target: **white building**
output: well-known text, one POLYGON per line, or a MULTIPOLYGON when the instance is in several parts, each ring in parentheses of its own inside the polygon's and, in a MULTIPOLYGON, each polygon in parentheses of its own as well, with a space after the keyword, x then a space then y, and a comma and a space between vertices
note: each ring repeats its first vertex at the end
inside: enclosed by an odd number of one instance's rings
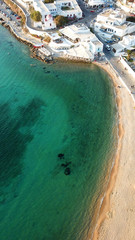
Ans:
POLYGON ((50 14, 46 16, 45 17, 43 27, 44 30, 48 29, 52 29, 56 28, 56 25, 51 14, 50 14))
POLYGON ((19 2, 22 6, 28 10, 30 5, 34 4, 33 3, 33 0, 17 0, 17 2, 19 2))
POLYGON ((122 0, 124 1, 120 1, 116 2, 119 4, 117 5, 121 7, 121 9, 122 9, 126 12, 133 12, 131 13, 135 12, 135 0, 131 0, 127 1, 128 0, 122 0))
POLYGON ((68 19, 78 18, 78 19, 82 18, 82 11, 79 6, 76 0, 57 0, 53 2, 55 3, 44 3, 43 0, 16 0, 20 3, 21 3, 28 11, 30 6, 33 6, 35 10, 40 12, 42 16, 42 24, 38 23, 35 22, 34 25, 36 27, 43 27, 41 28, 45 30, 48 29, 52 29, 56 28, 56 24, 54 23, 53 18, 54 16, 59 15, 66 17, 70 18, 68 19))
POLYGON ((125 46, 124 46, 120 43, 116 43, 112 45, 111 44, 111 49, 114 56, 119 56, 123 55, 126 49, 125 46))
POLYGON ((103 52, 103 43, 101 42, 97 39, 96 39, 92 41, 90 41, 90 52, 94 55, 98 55, 98 54, 103 52))
POLYGON ((65 56, 69 57, 73 59, 83 60, 88 61, 93 61, 94 59, 94 58, 93 54, 82 45, 79 45, 79 46, 72 48, 71 48, 65 52, 65 56))
POLYGON ((48 9, 52 16, 56 16, 57 14, 57 8, 55 4, 53 3, 47 3, 49 4, 45 4, 47 9, 48 9))
POLYGON ((114 44, 111 46, 113 54, 116 56, 119 56, 124 54, 126 49, 131 50, 135 49, 134 47, 135 45, 135 35, 127 35, 129 36, 125 36, 124 35, 123 40, 116 44, 114 44))
POLYGON ((49 45, 51 48, 52 49, 57 52, 57 51, 61 51, 65 50, 70 49, 73 45, 71 42, 64 38, 58 35, 60 34, 57 33, 49 33, 49 35, 51 39, 50 43, 49 44, 49 45))
POLYGON ((104 5, 104 0, 89 0, 88 3, 88 5, 92 7, 96 6, 100 6, 104 5))
POLYGON ((113 0, 88 0, 88 4, 90 7, 103 6, 113 5, 113 0))
POLYGON ((124 36, 122 42, 125 46, 131 47, 135 46, 135 35, 127 35, 129 36, 124 36))
POLYGON ((90 39, 94 34, 91 33, 88 27, 83 24, 78 24, 74 25, 75 24, 71 25, 59 30, 60 33, 65 37, 74 43, 83 41, 88 42, 90 41, 90 39))
POLYGON ((91 52, 93 56, 95 56, 99 54, 102 54, 103 50, 103 43, 99 41, 97 37, 91 32, 90 31, 88 27, 83 24, 78 24, 74 25, 71 25, 60 30, 60 33, 65 37, 72 42, 78 44, 76 45, 81 45, 87 49, 87 50, 91 52))
POLYGON ((94 24, 94 30, 100 33, 101 32, 105 32, 110 33, 119 37, 122 37, 128 34, 130 34, 134 32, 135 30, 135 23, 130 22, 126 22, 126 15, 123 11, 119 10, 109 10, 104 12, 103 12, 97 15, 96 23, 95 21, 94 24))
MULTIPOLYGON (((33 0, 33 6, 35 10, 40 12, 42 17, 42 29, 44 30, 48 29, 52 29, 56 28, 56 25, 51 14, 49 10, 46 6, 42 1, 43 0, 33 0)), ((36 23, 35 23, 36 25, 38 24, 36 23)))
POLYGON ((58 0, 54 1, 54 3, 46 4, 45 4, 46 6, 53 16, 59 15, 64 16, 70 18, 82 18, 82 11, 79 6, 76 0, 58 0))

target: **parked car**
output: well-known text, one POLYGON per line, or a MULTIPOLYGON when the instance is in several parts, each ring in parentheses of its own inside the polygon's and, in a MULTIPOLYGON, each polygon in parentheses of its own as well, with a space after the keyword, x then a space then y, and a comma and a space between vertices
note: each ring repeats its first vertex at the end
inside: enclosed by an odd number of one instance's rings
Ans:
POLYGON ((109 51, 111 50, 111 48, 108 44, 104 46, 106 47, 105 48, 109 51))
POLYGON ((21 17, 19 16, 17 16, 16 19, 21 19, 21 17))
POLYGON ((94 13, 96 11, 92 10, 90 12, 94 13))

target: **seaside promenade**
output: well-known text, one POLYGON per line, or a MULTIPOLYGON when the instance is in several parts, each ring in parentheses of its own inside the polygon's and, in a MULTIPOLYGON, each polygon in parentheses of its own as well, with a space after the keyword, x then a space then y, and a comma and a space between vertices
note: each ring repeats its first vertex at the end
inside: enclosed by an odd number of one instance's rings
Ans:
POLYGON ((112 66, 113 68, 120 77, 125 84, 127 88, 128 88, 130 93, 131 93, 133 98, 135 99, 135 87, 132 86, 135 86, 135 74, 134 72, 134 76, 130 74, 128 70, 126 69, 125 68, 121 62, 119 57, 113 57, 110 55, 108 55, 106 54, 107 59, 112 66))

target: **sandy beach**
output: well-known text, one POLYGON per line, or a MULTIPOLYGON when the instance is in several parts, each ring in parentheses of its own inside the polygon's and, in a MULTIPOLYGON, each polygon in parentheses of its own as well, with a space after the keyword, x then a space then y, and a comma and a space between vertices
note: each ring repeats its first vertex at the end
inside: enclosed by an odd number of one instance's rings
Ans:
POLYGON ((116 155, 115 164, 112 171, 108 188, 100 212, 95 231, 93 236, 93 240, 135 240, 135 226, 134 228, 135 220, 135 176, 134 172, 135 160, 135 138, 134 134, 135 130, 135 103, 131 95, 112 69, 109 64, 104 64, 94 63, 98 65, 108 72, 112 79, 113 79, 116 90, 117 97, 116 98, 119 114, 119 142, 117 151, 116 155), (121 85, 121 88, 117 87, 121 85))

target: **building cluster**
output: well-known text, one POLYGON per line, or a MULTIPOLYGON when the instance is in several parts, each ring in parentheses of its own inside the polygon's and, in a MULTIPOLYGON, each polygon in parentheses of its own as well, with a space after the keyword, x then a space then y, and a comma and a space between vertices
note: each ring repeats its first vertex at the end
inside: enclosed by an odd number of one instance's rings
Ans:
POLYGON ((126 20, 126 15, 124 11, 119 9, 114 11, 114 10, 111 9, 98 14, 95 20, 92 24, 93 27, 95 32, 98 34, 99 38, 100 38, 107 42, 112 43, 113 43, 114 38, 115 39, 119 40, 119 42, 115 43, 110 46, 110 50, 111 49, 113 54, 116 56, 122 55, 125 51, 126 49, 130 49, 130 50, 134 49, 135 43, 135 23, 127 21, 126 20))
MULTIPOLYGON (((87 26, 83 24, 75 24, 67 26, 59 30, 59 34, 55 32, 51 34, 49 30, 48 34, 51 40, 49 45, 53 51, 61 53, 60 52, 72 57, 90 60, 103 57, 103 42, 105 45, 106 49, 116 56, 122 55, 126 49, 134 50, 135 42, 135 23, 126 21, 126 13, 122 10, 118 8, 114 10, 110 7, 108 10, 104 10, 100 13, 90 22, 90 27, 92 27, 95 34, 93 34, 87 26), (111 46, 106 46, 106 43, 111 43, 111 46), (94 35, 97 34, 98 38, 94 35)), ((71 19, 75 18, 78 19, 82 18, 82 11, 79 6, 76 0, 56 0, 52 3, 47 3, 43 0, 17 0, 29 11, 31 5, 35 10, 40 12, 42 17, 42 21, 38 22, 34 22, 34 27, 40 27, 40 29, 45 30, 55 29, 56 25, 54 19, 55 16, 60 15, 71 19)), ((111 5, 113 0, 88 0, 88 4, 92 7, 111 5)))
POLYGON ((88 0, 87 2, 88 6, 93 7, 91 8, 95 7, 106 6, 113 6, 114 1, 112 0, 88 0))
POLYGON ((126 21, 126 14, 121 10, 109 10, 104 12, 103 12, 97 15, 96 21, 94 23, 94 30, 100 34, 100 32, 102 36, 103 35, 102 33, 112 34, 121 38, 122 37, 128 34, 130 34, 134 32, 135 30, 135 23, 126 21))
POLYGON ((79 6, 76 0, 57 0, 52 3, 45 3, 44 1, 40 0, 18 0, 18 2, 19 2, 29 11, 30 6, 34 7, 35 11, 39 11, 40 12, 42 17, 42 21, 40 22, 34 22, 34 26, 36 27, 40 27, 44 30, 52 29, 56 28, 56 25, 53 19, 55 16, 60 15, 68 18, 71 19, 78 18, 76 19, 82 18, 82 11, 79 6))
POLYGON ((50 35, 52 40, 50 44, 50 47, 56 51, 58 51, 56 50, 62 51, 66 50, 66 54, 69 56, 71 56, 77 58, 82 58, 87 60, 91 60, 91 61, 97 57, 102 56, 103 52, 103 43, 100 41, 98 39, 90 30, 86 25, 82 24, 74 24, 72 25, 71 25, 59 30, 60 34, 60 35, 52 34, 52 36, 50 35))
POLYGON ((135 48, 135 35, 126 35, 128 36, 124 36, 122 40, 117 43, 116 43, 111 46, 113 54, 116 56, 125 55, 125 50, 134 50, 135 48))
POLYGON ((125 0, 120 1, 125 5, 123 6, 127 6, 130 10, 131 12, 135 11, 135 0, 127 0, 129 1, 125 0))

